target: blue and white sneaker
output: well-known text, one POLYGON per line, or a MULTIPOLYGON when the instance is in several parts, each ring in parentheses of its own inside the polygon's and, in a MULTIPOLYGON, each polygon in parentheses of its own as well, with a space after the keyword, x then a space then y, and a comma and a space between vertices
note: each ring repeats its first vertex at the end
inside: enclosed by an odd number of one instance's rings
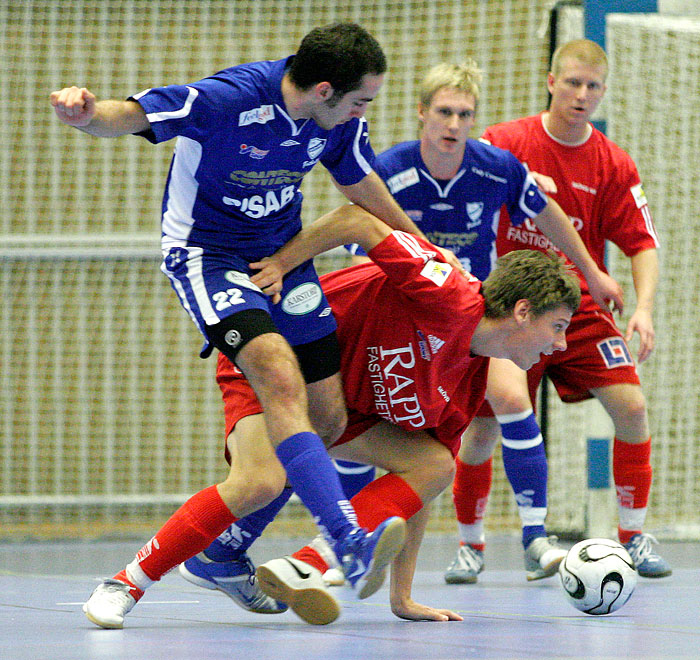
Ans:
POLYGON ((643 577, 654 578, 666 577, 672 574, 672 569, 666 560, 652 550, 652 544, 656 545, 658 542, 653 535, 646 533, 640 533, 635 535, 624 546, 630 555, 636 567, 638 574, 643 577))
POLYGON ((382 585, 386 577, 387 568, 402 549, 406 539, 406 522, 402 517, 394 516, 384 520, 371 534, 360 528, 355 530, 347 537, 336 544, 335 552, 341 563, 346 579, 353 587, 359 599, 364 599, 375 593, 382 585))
POLYGON ((209 590, 219 590, 228 596, 239 606, 248 611, 264 614, 275 614, 285 612, 288 608, 285 603, 279 602, 268 596, 260 589, 255 574, 255 567, 247 555, 243 554, 238 560, 226 562, 216 562, 211 560, 202 552, 179 565, 179 572, 183 578, 196 585, 209 590))

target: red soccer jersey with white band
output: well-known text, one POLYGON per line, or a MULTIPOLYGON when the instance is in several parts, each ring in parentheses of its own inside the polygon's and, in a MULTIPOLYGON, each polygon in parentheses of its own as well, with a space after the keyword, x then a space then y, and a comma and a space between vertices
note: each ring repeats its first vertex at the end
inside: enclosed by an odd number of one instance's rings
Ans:
MULTIPOLYGON (((604 256, 606 239, 613 242, 629 257, 647 249, 658 247, 658 239, 636 167, 630 156, 594 127, 586 142, 576 146, 565 145, 553 138, 544 128, 541 114, 495 125, 485 130, 483 137, 496 146, 510 151, 532 171, 547 175, 555 181, 558 191, 552 195, 569 217, 591 255, 601 269, 605 271, 604 256)), ((530 220, 517 227, 511 226, 506 214, 502 214, 498 230, 497 249, 499 255, 518 249, 536 249, 544 251, 554 247, 530 220)), ((579 312, 593 311, 599 309, 590 296, 586 283, 580 274, 583 296, 579 312)))
POLYGON ((367 415, 377 415, 407 430, 429 429, 436 438, 456 452, 461 435, 483 401, 489 358, 471 355, 470 350, 472 335, 484 312, 484 301, 480 292, 481 282, 475 278, 463 276, 452 269, 431 244, 411 234, 395 231, 368 253, 375 263, 361 265, 324 275, 320 280, 337 320, 342 359, 341 368, 347 407, 367 415))

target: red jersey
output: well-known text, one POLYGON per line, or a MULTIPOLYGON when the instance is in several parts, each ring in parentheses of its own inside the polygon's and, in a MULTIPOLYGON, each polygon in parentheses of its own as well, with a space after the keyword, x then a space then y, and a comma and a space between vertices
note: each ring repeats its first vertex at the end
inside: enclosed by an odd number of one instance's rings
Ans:
POLYGON ((368 253, 374 263, 366 263, 322 276, 321 282, 338 323, 338 336, 341 348, 341 370, 347 407, 366 415, 376 415, 407 430, 430 429, 435 437, 456 452, 461 435, 475 414, 484 398, 489 358, 471 355, 470 344, 474 330, 484 314, 484 301, 480 292, 481 282, 472 276, 465 277, 453 270, 431 244, 411 234, 395 231, 368 253))
MULTIPOLYGON (((605 271, 605 240, 611 241, 630 257, 644 250, 658 247, 658 240, 651 215, 635 164, 630 156, 595 128, 584 143, 574 146, 562 144, 546 131, 543 124, 543 114, 494 125, 485 130, 483 137, 496 146, 510 151, 531 170, 551 177, 556 183, 558 192, 552 195, 569 217, 592 257, 600 268, 605 271)), ((499 255, 518 249, 557 250, 530 219, 517 227, 511 225, 506 213, 502 213, 497 234, 497 251, 499 255)), ((599 310, 590 295, 585 280, 577 270, 582 286, 582 300, 579 312, 599 310)))

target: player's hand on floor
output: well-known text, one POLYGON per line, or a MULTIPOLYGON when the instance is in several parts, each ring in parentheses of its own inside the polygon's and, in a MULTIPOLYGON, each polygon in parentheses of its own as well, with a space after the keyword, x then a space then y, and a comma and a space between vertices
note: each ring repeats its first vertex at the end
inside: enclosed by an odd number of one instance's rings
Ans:
POLYGON ((445 609, 437 609, 417 603, 411 599, 400 604, 392 604, 392 612, 398 617, 403 619, 412 620, 445 621, 463 621, 463 617, 452 611, 445 609))
POLYGON ((250 268, 259 270, 259 272, 254 274, 251 278, 251 282, 260 288, 264 293, 272 298, 273 305, 279 303, 281 299, 280 293, 282 289, 284 271, 281 265, 274 255, 270 257, 265 257, 258 262, 249 263, 250 268))

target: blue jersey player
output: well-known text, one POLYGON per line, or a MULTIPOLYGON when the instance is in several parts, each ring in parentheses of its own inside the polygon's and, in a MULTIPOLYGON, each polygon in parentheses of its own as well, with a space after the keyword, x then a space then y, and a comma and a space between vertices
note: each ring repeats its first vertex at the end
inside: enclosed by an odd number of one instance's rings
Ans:
MULTIPOLYGON (((178 512, 207 530, 202 549, 233 522, 257 512, 246 520, 253 532, 265 525, 289 497, 277 460, 284 466, 284 475, 312 513, 355 581, 362 578, 362 567, 383 571, 371 558, 378 543, 397 545, 381 552, 387 559, 400 550, 402 520, 392 519, 370 536, 360 529, 323 444, 340 436, 347 421, 339 375, 339 357, 334 320, 310 261, 287 277, 280 305, 270 306, 266 293, 251 283, 249 264, 273 253, 301 229, 301 181, 319 160, 327 168, 346 197, 396 228, 421 233, 395 202, 375 172, 364 113, 382 85, 386 66, 384 54, 375 39, 357 24, 343 23, 310 31, 295 54, 287 59, 234 66, 195 83, 152 88, 122 100, 98 100, 87 88, 69 87, 51 94, 51 102, 60 121, 92 135, 106 138, 135 133, 155 143, 177 138, 162 207, 162 267, 185 308, 204 336, 203 358, 216 346, 246 374, 264 408, 264 428, 243 424, 228 438, 232 468, 226 481, 195 496, 178 512), (261 446, 260 437, 269 437, 271 447, 261 446), (230 507, 222 506, 221 492, 225 492, 230 507), (210 516, 214 509, 221 513, 214 524, 210 516)), ((118 626, 149 577, 134 567, 97 588, 85 613, 98 625, 118 626), (116 589, 124 595, 115 611, 113 595, 116 589)), ((247 576, 234 596, 248 609, 279 611, 281 607, 255 590, 248 558, 242 552, 239 563, 229 567, 228 577, 247 576)), ((157 561, 159 553, 170 562, 167 538, 158 538, 143 550, 157 561)), ((206 564, 217 557, 202 557, 200 579, 209 580, 206 564)))

